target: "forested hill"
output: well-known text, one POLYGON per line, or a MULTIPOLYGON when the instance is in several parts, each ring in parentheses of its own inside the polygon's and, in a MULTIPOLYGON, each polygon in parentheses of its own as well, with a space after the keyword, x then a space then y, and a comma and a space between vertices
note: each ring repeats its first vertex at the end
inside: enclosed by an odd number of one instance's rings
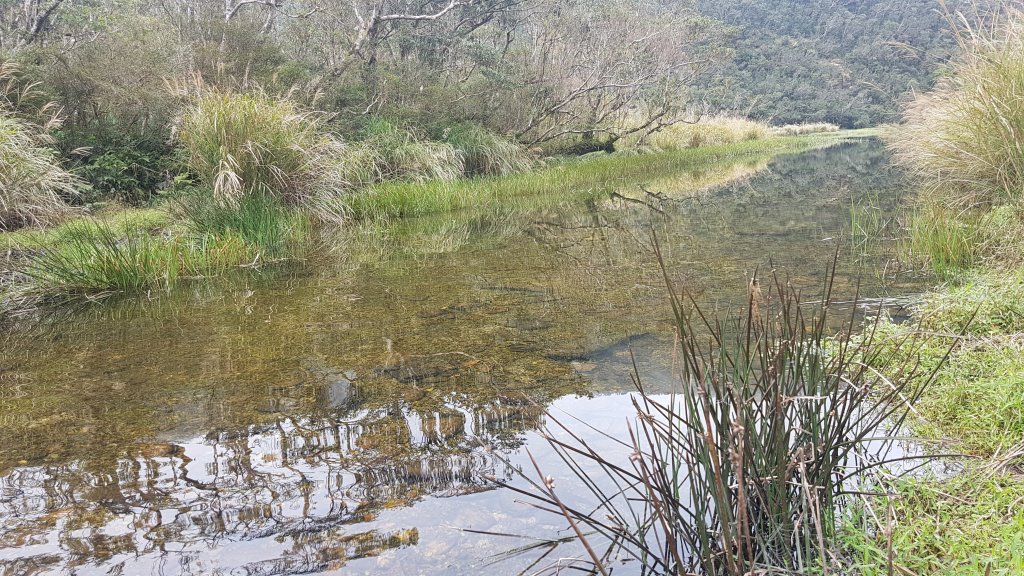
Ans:
POLYGON ((705 75, 693 96, 714 108, 736 111, 780 123, 827 121, 849 127, 861 127, 896 120, 899 103, 909 90, 930 86, 941 63, 949 56, 954 43, 938 0, 698 0, 698 7, 705 15, 727 24, 734 56, 705 75))

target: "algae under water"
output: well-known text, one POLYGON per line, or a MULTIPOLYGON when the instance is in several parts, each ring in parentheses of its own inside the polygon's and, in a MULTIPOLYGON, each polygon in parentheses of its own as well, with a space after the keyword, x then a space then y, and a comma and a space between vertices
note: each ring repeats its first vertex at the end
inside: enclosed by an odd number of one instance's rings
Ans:
MULTIPOLYGON (((569 535, 559 518, 522 505, 488 478, 515 479, 511 466, 526 464, 525 446, 557 475, 559 468, 539 434, 549 410, 603 431, 627 430, 634 354, 640 375, 652 391, 672 388, 672 322, 660 269, 649 248, 651 228, 658 233, 673 280, 725 315, 742 310, 749 274, 772 264, 812 299, 838 243, 845 247, 837 288, 851 300, 854 293, 898 302, 928 282, 897 267, 893 243, 884 232, 868 246, 849 247, 850 205, 870 200, 879 213, 896 214, 904 182, 878 141, 867 138, 797 155, 722 164, 570 200, 530 197, 500 208, 353 227, 328 243, 315 260, 304 265, 49 313, 11 327, 0 338, 0 566, 8 574, 418 574, 517 573, 546 549, 503 558, 502 552, 533 542, 482 534, 496 532, 554 539, 569 535)), ((616 449, 595 433, 594 444, 616 449)))

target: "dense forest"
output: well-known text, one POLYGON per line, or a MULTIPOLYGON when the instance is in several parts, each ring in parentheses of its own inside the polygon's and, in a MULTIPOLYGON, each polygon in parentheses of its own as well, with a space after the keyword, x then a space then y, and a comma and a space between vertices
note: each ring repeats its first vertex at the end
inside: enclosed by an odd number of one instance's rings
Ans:
MULTIPOLYGON (((708 70, 694 96, 712 108, 733 110, 777 123, 808 122, 831 122, 847 127, 864 127, 898 120, 900 105, 909 91, 926 89, 932 85, 940 68, 956 47, 941 3, 933 0, 699 0, 700 12, 726 25, 733 56, 708 70)), ((966 3, 948 2, 949 10, 965 9, 966 3)))

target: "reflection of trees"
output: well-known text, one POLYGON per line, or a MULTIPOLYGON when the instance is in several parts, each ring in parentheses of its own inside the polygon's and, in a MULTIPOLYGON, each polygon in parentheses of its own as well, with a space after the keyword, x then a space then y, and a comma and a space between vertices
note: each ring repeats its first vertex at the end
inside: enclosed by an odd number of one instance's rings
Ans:
POLYGON ((357 526, 374 520, 382 509, 406 505, 423 496, 446 497, 492 489, 487 477, 510 477, 511 471, 480 444, 515 447, 521 432, 543 425, 543 407, 529 400, 495 395, 474 405, 454 396, 437 401, 438 408, 401 404, 367 406, 329 416, 281 416, 272 422, 242 430, 221 431, 180 443, 155 443, 138 446, 134 453, 103 463, 79 461, 59 465, 16 468, 0 479, 0 511, 4 519, 0 535, 0 549, 42 544, 45 553, 0 565, 18 574, 57 564, 67 569, 98 561, 112 566, 169 553, 183 566, 199 559, 202 552, 232 542, 273 540, 277 558, 242 565, 242 573, 255 574, 327 569, 350 559, 373 555, 384 549, 417 544, 416 528, 385 530, 357 526))

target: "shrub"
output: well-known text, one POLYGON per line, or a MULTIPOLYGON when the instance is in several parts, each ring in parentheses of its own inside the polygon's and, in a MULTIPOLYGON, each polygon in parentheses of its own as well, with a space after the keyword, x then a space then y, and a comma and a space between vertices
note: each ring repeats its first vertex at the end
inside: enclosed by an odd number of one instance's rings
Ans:
POLYGON ((941 80, 932 91, 915 96, 904 112, 905 125, 892 136, 895 158, 923 180, 932 201, 961 207, 996 203, 1024 198, 1024 16, 1015 12, 985 29, 976 29, 960 24, 955 31, 963 53, 953 62, 950 74, 941 80))
POLYGON ((213 191, 214 200, 223 206, 237 206, 244 197, 255 194, 270 196, 287 205, 303 206, 325 216, 325 206, 352 186, 345 176, 346 145, 323 129, 324 118, 320 114, 300 111, 295 103, 285 98, 274 98, 259 92, 241 94, 208 90, 201 93, 182 115, 178 137, 182 146, 184 162, 206 188, 213 191))

